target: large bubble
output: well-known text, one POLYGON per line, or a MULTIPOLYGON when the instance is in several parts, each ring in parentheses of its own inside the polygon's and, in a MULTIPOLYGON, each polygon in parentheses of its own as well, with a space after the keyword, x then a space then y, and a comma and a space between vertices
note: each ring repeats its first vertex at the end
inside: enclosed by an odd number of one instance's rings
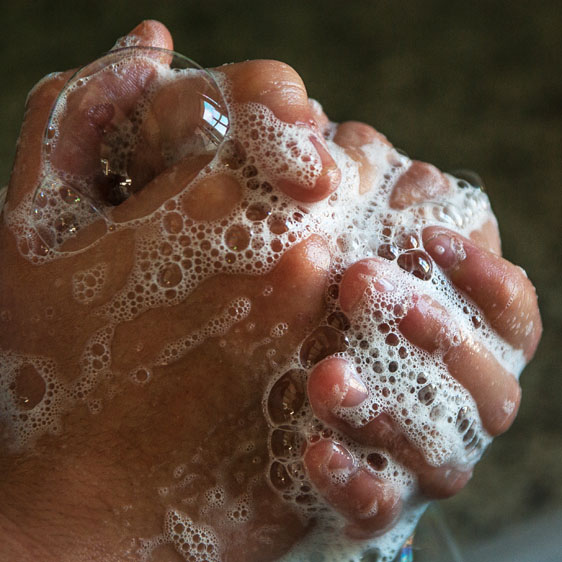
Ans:
POLYGON ((180 171, 183 177, 196 174, 213 159, 228 130, 229 122, 227 107, 220 89, 211 74, 183 55, 163 49, 148 47, 128 47, 112 51, 76 72, 64 87, 53 107, 44 136, 42 178, 35 194, 32 208, 33 224, 40 238, 47 247, 61 252, 77 250, 89 245, 109 229, 114 221, 112 210, 158 178, 180 171), (75 235, 86 227, 91 231, 77 241, 75 235))

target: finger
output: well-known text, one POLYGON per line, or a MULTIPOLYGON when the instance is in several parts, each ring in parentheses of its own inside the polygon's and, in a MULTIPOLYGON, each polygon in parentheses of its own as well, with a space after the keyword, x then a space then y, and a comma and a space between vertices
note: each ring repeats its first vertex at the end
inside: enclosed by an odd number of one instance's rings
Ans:
MULTIPOLYGON (((306 130, 306 140, 308 147, 315 151, 319 162, 318 171, 314 177, 308 180, 287 179, 282 173, 278 173, 274 181, 279 188, 294 199, 305 202, 317 201, 325 198, 337 188, 341 179, 341 173, 329 152, 314 117, 304 85, 299 75, 288 65, 276 61, 264 60, 257 60, 225 66, 219 69, 230 81, 233 100, 237 103, 257 103, 267 106, 278 119, 287 123, 298 125, 306 130)), ((287 147, 283 147, 280 156, 286 161, 287 147)))
POLYGON ((422 202, 434 200, 448 192, 450 188, 447 178, 435 167, 429 164, 418 161, 413 161, 408 169, 399 177, 394 186, 390 198, 390 207, 397 209, 403 209, 422 202))
POLYGON ((364 123, 353 121, 349 121, 343 123, 338 126, 336 133, 334 137, 334 142, 346 149, 357 149, 371 143, 376 140, 387 146, 392 146, 386 137, 377 131, 372 127, 364 123))
POLYGON ((342 406, 347 408, 359 405, 367 398, 367 389, 353 368, 345 359, 330 357, 315 366, 309 377, 308 386, 308 395, 314 414, 325 423, 337 429, 358 443, 364 446, 376 447, 387 450, 392 457, 412 470, 417 475, 421 493, 435 499, 448 497, 458 492, 470 478, 472 470, 447 466, 435 467, 428 464, 419 449, 410 443, 401 430, 387 413, 378 414, 372 421, 361 427, 354 427, 342 419, 338 413, 342 406))
POLYGON ((392 146, 386 137, 368 125, 359 122, 349 121, 338 126, 336 133, 334 137, 334 142, 345 149, 346 153, 359 164, 360 185, 359 190, 360 194, 368 192, 376 182, 376 175, 381 172, 364 153, 363 147, 371 144, 376 141, 389 147, 392 146))
POLYGON ((480 417, 486 430, 493 436, 503 433, 512 423, 519 407, 521 392, 520 387, 514 375, 508 372, 483 345, 471 338, 461 335, 458 327, 452 320, 448 312, 436 302, 427 297, 419 297, 398 327, 411 343, 430 353, 443 353, 443 360, 452 376, 465 388, 469 391, 477 404, 480 417), (460 337, 462 341, 457 344, 456 339, 460 337))
POLYGON ((493 215, 489 220, 484 223, 480 228, 471 232, 469 238, 476 244, 494 254, 501 257, 501 242, 497 222, 493 215))
POLYGON ((145 20, 138 25, 128 34, 118 39, 111 50, 131 46, 146 46, 173 50, 173 40, 169 31, 163 24, 155 20, 145 20))
POLYGON ((423 238, 425 248, 435 261, 446 273, 457 288, 472 298, 487 318, 494 330, 509 343, 524 352, 526 359, 530 360, 536 349, 542 330, 535 289, 523 271, 506 260, 483 249, 469 240, 451 231, 436 226, 424 229, 423 238))
POLYGON ((320 103, 314 99, 310 98, 308 100, 312 120, 320 132, 324 135, 328 135, 331 129, 331 123, 328 117, 324 111, 320 103))
POLYGON ((306 468, 311 482, 329 503, 335 509, 348 519, 347 534, 356 539, 371 537, 389 528, 399 515, 401 505, 399 492, 391 482, 376 477, 364 469, 356 469, 352 457, 346 449, 330 440, 323 440, 307 447, 304 458, 306 468))
POLYGON ((17 206, 26 194, 34 192, 38 185, 41 173, 44 133, 52 107, 60 92, 74 71, 69 71, 62 73, 54 73, 47 76, 34 86, 27 98, 23 124, 17 144, 16 156, 10 180, 6 201, 7 205, 13 207, 17 206))
MULTIPOLYGON (((485 428, 491 435, 496 435, 506 430, 513 423, 520 401, 520 387, 514 375, 505 370, 488 350, 472 338, 461 332, 449 313, 441 306, 429 297, 416 295, 412 306, 399 324, 400 331, 411 343, 430 353, 441 353, 451 375, 465 388, 470 392, 476 402, 485 428)), ((361 300, 367 287, 383 292, 394 290, 397 274, 404 280, 405 273, 378 259, 366 259, 352 265, 345 273, 340 288, 340 303, 344 312, 351 312, 361 300)))

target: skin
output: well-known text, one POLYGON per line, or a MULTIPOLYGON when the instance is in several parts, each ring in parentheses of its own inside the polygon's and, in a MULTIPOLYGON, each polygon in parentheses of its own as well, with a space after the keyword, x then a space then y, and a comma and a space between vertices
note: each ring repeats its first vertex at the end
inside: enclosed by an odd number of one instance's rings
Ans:
MULTIPOLYGON (((103 410, 94 417, 83 403, 64 414, 62 435, 42 435, 32 451, 14 451, 8 425, 0 433, 0 535, 4 557, 15 560, 74 561, 83 556, 100 561, 137 559, 130 539, 160 535, 167 505, 181 497, 181 491, 162 498, 157 488, 173 484, 173 468, 187 461, 198 475, 197 490, 216 484, 212 467, 225 466, 228 474, 241 470, 241 480, 228 480, 232 497, 251 489, 255 508, 248 520, 220 538, 229 548, 224 561, 263 561, 277 559, 309 531, 261 477, 267 465, 267 428, 261 401, 268 378, 268 362, 264 348, 249 349, 282 320, 291 328, 277 344, 277 362, 289 357, 322 316, 331 257, 324 241, 313 235, 286 253, 271 274, 254 277, 219 274, 201 283, 186 300, 172 307, 154 308, 117 326, 112 345, 112 371, 125 374, 140 359, 149 362, 172 340, 195 329, 244 294, 255 303, 247 320, 256 324, 253 333, 236 326, 221 338, 210 338, 181 360, 156 368, 150 386, 137 386, 124 376, 113 381, 114 399, 105 400, 103 410), (254 442, 252 454, 239 452, 235 443, 254 442), (275 288, 270 296, 263 296, 267 287, 275 288), (264 559, 264 533, 269 541, 264 559)), ((22 354, 50 355, 70 382, 78 371, 79 353, 92 333, 104 326, 104 318, 92 313, 119 292, 132 268, 132 251, 139 233, 132 228, 113 233, 83 252, 36 267, 19 253, 13 234, 4 223, 0 224, 0 311, 0 342, 3 349, 22 354), (72 297, 71 275, 100 262, 109 263, 107 279, 95 304, 81 304, 72 297)), ((423 246, 454 284, 471 297, 499 335, 531 359, 541 336, 541 325, 534 288, 520 269, 500 257, 499 235, 493 222, 465 239, 447 229, 427 228, 423 233, 423 246), (451 253, 437 251, 452 239, 462 242, 467 258, 457 263, 451 253)), ((447 311, 421 293, 398 327, 403 335, 422 350, 445 349, 444 359, 449 371, 475 397, 484 426, 493 436, 504 432, 514 420, 520 398, 519 384, 488 351, 476 346, 470 334, 463 334, 461 345, 453 346, 446 329, 452 322, 447 311), (507 399, 515 405, 509 413, 501 408, 507 399)), ((417 475, 422 493, 429 499, 448 497, 461 489, 471 476, 470 468, 430 466, 389 416, 381 415, 360 429, 351 428, 335 414, 337 407, 357 404, 367 397, 365 388, 342 358, 328 357, 311 370, 306 391, 316 417, 363 445, 382 446, 417 475)), ((267 105, 280 120, 308 127, 323 168, 312 190, 281 178, 275 186, 300 202, 323 200, 338 188, 341 176, 321 137, 329 120, 308 99, 303 82, 293 69, 277 61, 251 61, 220 68, 231 81, 234 102, 253 101, 267 105)), ((383 533, 400 514, 401 499, 391 484, 359 467, 350 452, 327 437, 307 444, 303 459, 310 482, 347 521, 347 533, 357 539, 383 533), (335 469, 346 475, 343 484, 336 486, 328 474, 335 469)), ((42 135, 53 103, 70 74, 64 73, 42 81, 29 97, 6 204, 14 209, 38 184, 42 135)), ((349 315, 364 305, 363 295, 371 277, 410 276, 384 259, 368 258, 349 267, 340 286, 340 306, 349 315)), ((439 170, 417 161, 396 185, 390 201, 397 210, 435 196, 444 186, 439 170)), ((116 221, 146 215, 178 190, 178 179, 158 170, 146 187, 114 210, 116 221)), ((367 141, 386 138, 367 125, 351 122, 340 125, 334 138, 360 166, 361 190, 368 190, 370 168, 359 147, 367 141)), ((203 194, 194 194, 183 216, 212 219, 204 213, 226 212, 236 199, 220 180, 204 191, 213 194, 213 205, 203 204, 203 194)), ((141 44, 173 49, 169 32, 158 22, 144 22, 129 34, 141 44)), ((181 560, 171 544, 155 550, 153 560, 181 560)), ((30 375, 20 392, 41 396, 40 383, 30 375)), ((192 176, 196 163, 177 166, 180 182, 192 176)), ((94 227, 79 233, 84 246, 97 235, 94 227)), ((195 507, 181 507, 188 513, 204 502, 195 492, 195 507)), ((84 154, 95 133, 91 139, 84 135, 84 154)))

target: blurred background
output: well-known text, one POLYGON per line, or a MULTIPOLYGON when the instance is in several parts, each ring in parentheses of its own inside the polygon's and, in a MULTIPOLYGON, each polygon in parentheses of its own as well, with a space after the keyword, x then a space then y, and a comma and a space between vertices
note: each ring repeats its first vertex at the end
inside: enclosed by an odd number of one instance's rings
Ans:
POLYGON ((361 120, 373 125, 412 157, 431 162, 446 171, 469 167, 481 174, 500 224, 505 257, 524 267, 537 287, 545 331, 535 359, 522 375, 523 401, 518 419, 507 434, 495 442, 475 471, 473 482, 460 495, 446 502, 425 523, 446 546, 432 559, 477 561, 561 561, 562 551, 562 282, 562 4, 559 0, 523 1, 459 1, 430 0, 417 2, 366 0, 204 1, 186 0, 134 1, 31 1, 2 2, 0 117, 0 184, 8 182, 27 91, 48 72, 76 67, 95 59, 144 18, 159 19, 170 28, 178 51, 207 67, 252 58, 275 58, 291 64, 302 76, 311 96, 319 100, 332 120, 361 120))

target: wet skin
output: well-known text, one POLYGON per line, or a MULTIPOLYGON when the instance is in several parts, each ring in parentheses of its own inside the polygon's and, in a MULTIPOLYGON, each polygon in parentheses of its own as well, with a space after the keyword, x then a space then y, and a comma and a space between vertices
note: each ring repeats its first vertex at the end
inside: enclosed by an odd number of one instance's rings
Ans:
MULTIPOLYGON (((278 558, 309 530, 262 478, 268 462, 267 440, 268 428, 261 409, 270 366, 264 348, 254 346, 281 321, 291 328, 277 343, 277 363, 291 356, 304 337, 317 325, 325 310, 325 293, 331 257, 324 241, 313 235, 286 253, 273 271, 265 276, 218 275, 202 283, 184 302, 172 307, 152 309, 117 326, 112 346, 112 369, 118 376, 101 386, 102 395, 110 387, 114 395, 95 416, 82 403, 64 415, 61 436, 42 435, 31 452, 13 452, 8 426, 0 434, 3 453, 0 458, 0 530, 5 557, 21 560, 77 560, 81 554, 100 561, 136 559, 130 539, 159 535, 167 506, 186 494, 183 490, 159 496, 158 489, 174 484, 173 467, 188 463, 200 478, 193 487, 194 504, 181 508, 194 516, 205 500, 196 492, 217 484, 213 467, 224 467, 233 498, 251 489, 255 508, 249 520, 219 538, 230 546, 224 560, 264 562, 264 543, 269 561, 278 558), (139 387, 123 376, 142 358, 146 363, 156 358, 168 342, 196 329, 242 294, 255 303, 247 320, 256 326, 250 332, 237 325, 221 338, 212 338, 178 361, 155 369, 151 383, 139 387), (254 442, 252 452, 242 452, 236 444, 254 442)), ((84 252, 35 267, 20 255, 12 232, 0 224, 0 347, 13 352, 53 357, 68 382, 79 372, 80 353, 92 333, 105 325, 104 317, 92 313, 121 290, 131 270, 137 232, 130 228, 112 234, 84 252), (72 274, 100 262, 108 264, 107 280, 93 304, 81 304, 72 297, 72 274)), ((423 246, 456 287, 474 300, 497 333, 531 360, 540 337, 541 325, 533 286, 521 270, 500 257, 499 237, 494 222, 462 239, 467 258, 457 263, 449 242, 463 237, 436 226, 423 231, 423 246)), ((474 397, 484 426, 492 436, 504 432, 514 419, 521 396, 517 380, 468 334, 462 334, 462 344, 452 346, 448 311, 421 293, 398 327, 403 335, 422 350, 445 349, 444 360, 449 371, 474 397), (506 401, 514 404, 510 411, 502 407, 506 401)), ((351 406, 367 398, 365 388, 343 359, 329 357, 311 369, 307 392, 315 416, 363 445, 383 447, 418 476, 421 492, 431 499, 447 497, 461 489, 471 476, 470 468, 430 466, 387 414, 358 429, 350 427, 334 413, 340 405, 351 406)), ((339 444, 323 438, 307 445, 304 460, 309 480, 333 508, 346 516, 348 535, 362 539, 385 531, 400 514, 400 496, 391 484, 358 467, 355 458, 339 444), (346 473, 345 482, 336 487, 328 473, 335 468, 346 473)), ((328 118, 309 102, 302 80, 289 66, 273 61, 251 61, 220 68, 230 80, 235 103, 254 101, 267 105, 280 120, 309 126, 324 169, 312 190, 282 179, 275 186, 300 202, 322 200, 338 188, 341 176, 321 139, 328 118)), ((42 135, 54 100, 70 75, 66 73, 43 81, 29 98, 7 199, 11 209, 37 187, 42 135)), ((408 274, 385 260, 370 257, 349 267, 340 286, 340 308, 349 315, 364 304, 363 295, 370 278, 408 274)), ((396 185, 390 201, 397 210, 437 195, 444 187, 439 170, 417 161, 396 185)), ((145 215, 178 189, 165 172, 115 210, 123 218, 145 215)), ((359 147, 372 138, 386 139, 368 125, 351 122, 340 125, 334 139, 361 166, 361 190, 368 190, 369 166, 359 147)), ((131 32, 143 44, 172 49, 171 36, 161 24, 147 21, 131 32)), ((189 212, 198 217, 232 205, 220 183, 214 187, 214 204, 208 207, 194 195, 189 212)), ((169 544, 155 551, 153 560, 179 560, 169 544)), ((40 384, 31 375, 19 392, 41 396, 40 384)), ((189 177, 193 170, 178 167, 181 179, 189 177)), ((385 284, 374 285, 376 290, 389 290, 385 284)))

